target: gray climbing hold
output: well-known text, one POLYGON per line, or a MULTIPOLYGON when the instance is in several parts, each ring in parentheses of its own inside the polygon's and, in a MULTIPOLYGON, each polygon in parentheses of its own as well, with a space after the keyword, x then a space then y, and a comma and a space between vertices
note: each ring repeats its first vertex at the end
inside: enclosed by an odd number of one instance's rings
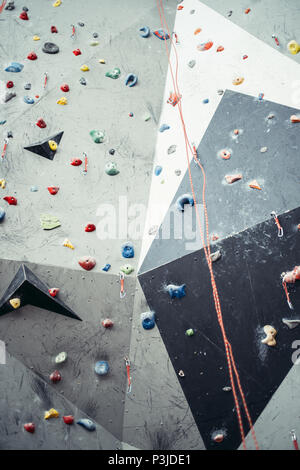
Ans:
POLYGON ((78 22, 78 24, 80 27, 84 27, 84 23, 82 22, 78 22))
POLYGON ((24 85, 24 89, 26 90, 30 90, 31 88, 31 83, 28 83, 24 85))
POLYGON ((217 92, 219 95, 223 95, 224 94, 224 90, 220 89, 218 89, 217 92))
POLYGON ((10 1, 5 8, 5 10, 11 11, 15 9, 14 1, 10 1))
POLYGON ((168 148, 167 152, 169 155, 176 152, 176 151, 177 146, 176 145, 172 145, 168 148))
POLYGON ((188 66, 191 68, 193 68, 195 66, 196 62, 195 60, 191 60, 188 62, 188 66))
POLYGON ((5 93, 3 101, 5 102, 3 103, 5 103, 9 101, 13 98, 16 97, 16 93, 14 92, 9 92, 9 91, 5 93))
POLYGON ((79 80, 80 84, 85 85, 87 84, 86 79, 83 77, 82 76, 79 80))
POLYGON ((51 42, 46 42, 42 48, 42 51, 45 53, 51 54, 55 54, 59 52, 59 47, 55 44, 51 42))
POLYGON ((149 37, 150 33, 150 28, 146 26, 145 26, 141 28, 140 27, 139 32, 141 37, 145 38, 149 37))
POLYGON ((38 191, 38 187, 34 185, 35 186, 31 186, 30 189, 31 192, 37 192, 38 191))
POLYGON ((174 173, 175 173, 176 176, 180 176, 181 174, 181 170, 179 169, 175 169, 174 173))
POLYGON ((79 420, 78 419, 77 424, 78 424, 83 427, 89 431, 94 431, 96 429, 96 425, 95 424, 92 420, 84 418, 79 420))
POLYGON ((58 354, 55 358, 55 363, 58 364, 64 363, 67 359, 67 354, 66 352, 62 352, 58 354))
POLYGON ((289 329, 293 329, 297 327, 300 323, 300 319, 289 319, 283 318, 282 321, 285 325, 287 325, 289 329))
POLYGON ((221 389, 225 392, 229 392, 233 390, 232 389, 230 386, 226 386, 221 389))
POLYGON ((217 251, 213 253, 211 253, 210 257, 212 262, 215 262, 220 259, 222 255, 220 250, 217 251))

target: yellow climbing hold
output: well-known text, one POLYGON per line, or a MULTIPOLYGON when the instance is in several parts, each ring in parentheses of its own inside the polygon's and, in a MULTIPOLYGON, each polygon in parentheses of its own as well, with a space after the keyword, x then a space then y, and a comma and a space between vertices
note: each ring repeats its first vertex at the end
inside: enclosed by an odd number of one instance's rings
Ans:
POLYGON ((237 77, 235 78, 234 78, 233 82, 232 80, 233 85, 239 85, 243 83, 244 81, 244 77, 237 77))
POLYGON ((6 180, 4 179, 0 179, 0 187, 3 189, 5 189, 6 185, 6 180))
POLYGON ((57 143, 55 141, 51 140, 48 141, 49 146, 52 151, 56 151, 57 149, 57 143))
POLYGON ((86 65, 82 65, 80 69, 85 72, 90 70, 88 66, 86 65))
POLYGON ((40 37, 38 35, 34 35, 33 38, 34 41, 36 41, 40 40, 40 37))
POLYGON ((49 409, 51 410, 45 412, 44 417, 45 420, 51 418, 58 418, 59 416, 59 412, 53 408, 49 409))
POLYGON ((18 309, 20 307, 21 303, 19 298, 13 298, 12 300, 11 298, 9 302, 10 304, 14 309, 18 309))
POLYGON ((300 44, 299 44, 294 40, 293 40, 288 43, 287 48, 291 54, 295 55, 300 52, 300 44))
POLYGON ((57 7, 61 5, 61 0, 56 0, 54 4, 53 2, 53 7, 57 7))
POLYGON ((263 344, 267 344, 269 346, 275 346, 276 344, 276 342, 275 337, 277 333, 276 329, 273 326, 269 325, 265 325, 264 328, 263 328, 266 335, 266 337, 261 341, 263 344))
POLYGON ((65 97, 60 98, 57 102, 57 104, 62 105, 67 105, 67 98, 65 97))
POLYGON ((70 241, 69 239, 65 239, 63 243, 63 246, 67 247, 73 250, 74 250, 75 247, 74 246, 70 241))
POLYGON ((107 62, 103 59, 99 59, 99 63, 104 64, 107 62))

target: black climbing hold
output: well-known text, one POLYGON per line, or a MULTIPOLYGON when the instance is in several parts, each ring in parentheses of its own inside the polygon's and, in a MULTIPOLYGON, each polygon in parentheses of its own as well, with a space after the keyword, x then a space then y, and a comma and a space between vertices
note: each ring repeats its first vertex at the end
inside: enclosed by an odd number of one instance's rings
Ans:
POLYGON ((78 22, 78 25, 81 27, 85 26, 84 25, 84 23, 82 22, 78 22))
POLYGON ((28 267, 22 264, 16 274, 0 301, 0 316, 14 311, 19 306, 20 308, 28 304, 66 316, 74 319, 81 320, 70 308, 57 298, 51 297, 48 291, 49 287, 44 284, 28 267))
POLYGON ((23 148, 37 154, 50 160, 53 160, 54 156, 55 156, 56 150, 51 150, 51 149, 49 145, 49 141, 54 141, 58 146, 60 142, 64 132, 62 131, 57 134, 46 139, 40 142, 32 144, 29 146, 23 148))
POLYGON ((16 93, 14 92, 6 92, 5 96, 4 97, 4 101, 5 103, 9 101, 16 96, 16 93))
POLYGON ((115 154, 115 150, 114 149, 110 149, 109 152, 110 155, 114 155, 115 154))
POLYGON ((10 1, 5 8, 5 10, 9 10, 10 11, 15 9, 14 1, 10 1))
POLYGON ((98 36, 98 33, 93 33, 93 37, 96 38, 98 38, 99 34, 98 36))
POLYGON ((43 52, 50 54, 55 54, 59 52, 59 47, 55 44, 51 42, 45 42, 43 48, 42 47, 43 52))
POLYGON ((12 131, 8 131, 7 134, 7 138, 13 138, 13 134, 12 131))
POLYGON ((25 6, 21 9, 24 11, 28 12, 30 10, 25 6))
POLYGON ((87 83, 84 77, 81 77, 79 81, 81 83, 79 84, 86 85, 87 83))

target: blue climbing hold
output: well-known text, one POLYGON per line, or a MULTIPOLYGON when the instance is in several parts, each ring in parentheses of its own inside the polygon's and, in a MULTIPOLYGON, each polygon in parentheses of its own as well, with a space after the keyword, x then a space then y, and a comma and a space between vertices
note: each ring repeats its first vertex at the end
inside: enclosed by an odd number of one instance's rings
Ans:
POLYGON ((125 85, 131 87, 135 86, 137 84, 138 78, 136 74, 132 73, 129 73, 125 79, 125 85))
POLYGON ((110 269, 111 265, 109 264, 107 264, 101 269, 106 272, 110 269))
POLYGON ((146 312, 142 313, 140 317, 142 322, 142 325, 145 330, 149 330, 154 328, 155 324, 155 312, 151 311, 150 312, 146 312))
POLYGON ((209 99, 207 98, 203 100, 203 104, 205 104, 209 103, 209 99))
POLYGON ((1 120, 0 123, 0 125, 4 125, 7 121, 5 120, 1 120))
POLYGON ((96 425, 95 424, 92 420, 84 418, 79 420, 78 419, 77 424, 78 424, 86 429, 90 431, 94 431, 96 429, 96 425))
POLYGON ((185 296, 186 295, 185 291, 186 285, 184 284, 180 285, 176 285, 170 284, 166 287, 166 290, 169 294, 172 299, 175 298, 181 298, 185 296))
POLYGON ((186 204, 190 204, 188 205, 193 206, 194 204, 194 200, 192 195, 190 194, 184 194, 177 199, 176 204, 177 209, 181 211, 184 211, 184 205, 186 204))
POLYGON ((16 62, 11 62, 10 65, 5 68, 5 71, 8 72, 12 72, 16 73, 21 72, 24 66, 23 64, 16 62))
POLYGON ((6 212, 5 214, 5 212, 1 207, 0 209, 0 222, 2 222, 4 220, 6 212))
POLYGON ((171 37, 162 29, 157 29, 159 30, 153 31, 153 34, 157 37, 162 40, 167 40, 171 37))
POLYGON ((163 168, 162 167, 162 166, 157 165, 155 168, 154 172, 156 176, 159 176, 161 173, 163 168))
POLYGON ((170 126, 166 124, 162 124, 159 129, 159 130, 161 133, 165 131, 166 130, 170 129, 170 126))
POLYGON ((101 376, 106 375, 109 371, 109 365, 107 361, 99 361, 95 364, 95 368, 94 369, 96 373, 97 374, 101 376))
POLYGON ((122 246, 122 256, 125 258, 133 258, 134 256, 134 248, 132 244, 128 242, 122 246))
POLYGON ((145 38, 149 37, 150 33, 150 28, 146 26, 145 26, 141 28, 140 27, 139 32, 141 37, 145 38))
POLYGON ((32 104, 34 103, 34 99, 29 97, 30 96, 25 95, 27 96, 24 96, 24 102, 28 104, 32 104))

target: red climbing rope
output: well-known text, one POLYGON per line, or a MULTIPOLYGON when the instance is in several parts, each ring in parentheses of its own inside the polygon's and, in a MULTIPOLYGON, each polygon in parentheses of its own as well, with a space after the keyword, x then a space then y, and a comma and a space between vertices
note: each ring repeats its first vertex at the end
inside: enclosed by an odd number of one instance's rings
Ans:
POLYGON ((292 308, 293 310, 293 306, 290 300, 289 291, 288 293, 287 285, 285 281, 282 282, 282 283, 286 296, 287 302, 291 310, 292 308))
MULTIPOLYGON (((218 320, 222 334, 225 348, 229 374, 237 415, 240 432, 242 440, 243 448, 246 450, 245 435, 241 412, 234 377, 236 381, 246 416, 250 427, 251 433, 256 449, 259 450, 259 448, 250 414, 247 405, 245 397, 240 380, 231 345, 227 338, 222 315, 220 300, 214 275, 210 255, 209 229, 207 208, 205 196, 206 184, 206 175, 203 167, 198 158, 195 146, 190 143, 188 138, 182 110, 182 99, 178 104, 177 108, 179 112, 185 140, 185 144, 189 176, 192 194, 194 201, 194 207, 196 211, 196 215, 204 251, 210 274, 213 297, 218 320), (202 202, 204 209, 206 236, 206 242, 205 240, 195 194, 190 165, 190 157, 189 150, 195 161, 201 170, 203 178, 202 198, 202 202)), ((176 62, 175 79, 170 58, 170 53, 166 39, 164 39, 168 61, 174 89, 174 93, 178 96, 180 96, 178 81, 178 57, 165 16, 162 0, 156 0, 162 28, 166 27, 170 38, 171 44, 175 53, 176 62)))

